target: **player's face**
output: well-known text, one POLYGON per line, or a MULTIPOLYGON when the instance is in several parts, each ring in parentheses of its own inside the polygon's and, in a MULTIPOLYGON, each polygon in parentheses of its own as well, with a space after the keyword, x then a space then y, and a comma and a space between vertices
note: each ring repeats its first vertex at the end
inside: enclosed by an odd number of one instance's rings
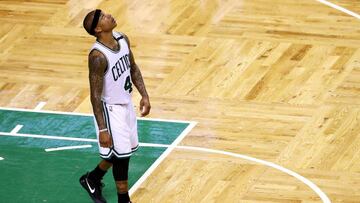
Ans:
POLYGON ((100 17, 98 25, 99 27, 100 25, 103 31, 110 31, 117 26, 116 20, 113 18, 111 14, 108 14, 102 11, 100 15, 100 17))

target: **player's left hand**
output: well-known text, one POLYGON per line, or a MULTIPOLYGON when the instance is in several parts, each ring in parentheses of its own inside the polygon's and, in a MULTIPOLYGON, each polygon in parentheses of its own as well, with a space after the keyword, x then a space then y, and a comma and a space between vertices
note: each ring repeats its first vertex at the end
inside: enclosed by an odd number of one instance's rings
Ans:
POLYGON ((150 102, 148 97, 142 97, 142 99, 140 101, 140 106, 141 116, 143 117, 149 114, 151 107, 150 102))

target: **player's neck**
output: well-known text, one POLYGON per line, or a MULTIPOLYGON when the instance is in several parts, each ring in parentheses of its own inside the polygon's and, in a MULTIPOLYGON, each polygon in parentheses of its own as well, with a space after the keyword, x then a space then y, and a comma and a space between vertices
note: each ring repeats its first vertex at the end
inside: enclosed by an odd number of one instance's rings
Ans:
POLYGON ((110 47, 115 43, 116 43, 116 41, 113 36, 112 32, 108 32, 104 33, 100 33, 102 34, 97 38, 98 41, 107 46, 110 47))

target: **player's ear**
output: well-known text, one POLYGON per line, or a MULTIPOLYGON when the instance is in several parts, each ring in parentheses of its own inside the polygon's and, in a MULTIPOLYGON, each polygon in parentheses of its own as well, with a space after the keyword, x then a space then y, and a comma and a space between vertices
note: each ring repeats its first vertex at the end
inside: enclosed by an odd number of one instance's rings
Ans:
POLYGON ((93 30, 97 33, 100 33, 102 30, 103 29, 99 26, 98 26, 93 30))

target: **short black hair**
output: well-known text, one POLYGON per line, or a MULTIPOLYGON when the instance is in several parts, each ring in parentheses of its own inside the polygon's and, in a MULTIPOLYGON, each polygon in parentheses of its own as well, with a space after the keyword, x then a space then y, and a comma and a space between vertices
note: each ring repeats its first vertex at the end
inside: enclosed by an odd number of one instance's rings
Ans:
POLYGON ((91 28, 92 22, 94 18, 94 15, 96 10, 92 10, 94 11, 89 12, 85 17, 83 21, 83 25, 84 29, 88 32, 89 35, 93 35, 93 36, 95 35, 91 34, 91 28))

